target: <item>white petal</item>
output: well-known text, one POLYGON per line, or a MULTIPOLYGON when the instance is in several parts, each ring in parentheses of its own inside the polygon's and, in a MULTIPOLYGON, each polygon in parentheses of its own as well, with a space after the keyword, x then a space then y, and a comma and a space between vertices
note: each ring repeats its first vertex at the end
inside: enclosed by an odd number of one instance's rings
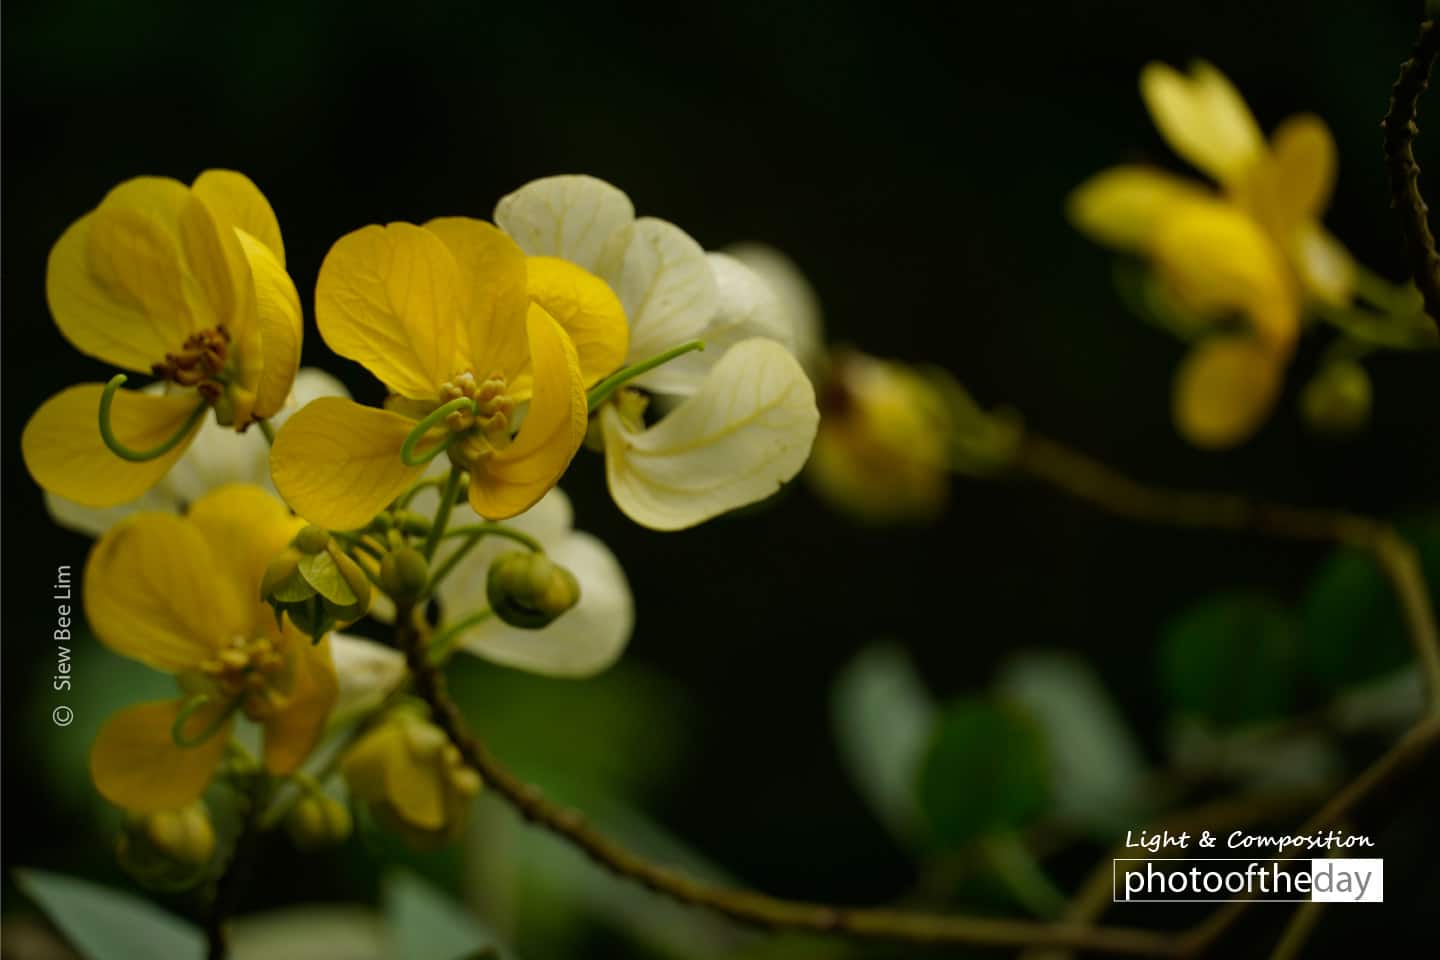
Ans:
POLYGON ((775 340, 794 353, 793 335, 779 301, 761 277, 738 260, 726 254, 711 252, 707 257, 718 292, 719 307, 701 334, 705 347, 704 351, 690 353, 669 362, 638 382, 653 391, 680 396, 688 396, 696 391, 708 373, 734 344, 755 337, 764 337, 775 340))
POLYGON ((616 503, 633 521, 656 530, 678 530, 769 496, 800 470, 809 454, 819 419, 812 385, 792 353, 773 340, 755 338, 736 345, 714 367, 698 391, 657 424, 643 431, 630 430, 612 404, 603 409, 608 486, 616 503))
POLYGON ((97 537, 131 514, 142 511, 179 512, 182 506, 169 493, 153 488, 139 498, 128 503, 104 508, 84 506, 48 492, 44 493, 46 509, 53 521, 60 527, 82 534, 97 537))
POLYGON ((350 398, 350 393, 343 383, 333 375, 320 368, 305 367, 299 369, 294 381, 290 398, 279 413, 270 420, 277 430, 289 416, 314 400, 326 397, 335 397, 350 398))
POLYGON ((341 719, 353 714, 373 709, 402 681, 406 670, 404 656, 397 650, 363 638, 336 632, 330 634, 331 653, 338 681, 338 694, 334 715, 341 719))
MULTIPOLYGON (((719 289, 709 261, 698 243, 673 224, 653 218, 642 218, 613 236, 607 245, 599 271, 620 297, 630 326, 630 344, 627 362, 641 361, 690 340, 701 338, 720 307, 719 289)), ((667 368, 663 366, 634 382, 660 392, 666 392, 667 368)))
POLYGON ((563 175, 534 180, 501 199, 494 212, 495 223, 513 238, 526 253, 535 256, 558 256, 594 273, 606 241, 615 233, 629 225, 634 219, 634 208, 628 197, 616 187, 596 178, 583 175, 563 175))
POLYGON ((823 359, 824 345, 823 317, 818 296, 797 264, 780 250, 761 243, 743 243, 729 246, 724 251, 758 274, 775 295, 790 332, 789 338, 795 354, 812 378, 823 359))
POLYGON ((547 550, 548 556, 575 574, 582 594, 577 605, 540 631, 519 629, 492 619, 464 634, 461 648, 496 663, 545 675, 574 677, 595 674, 614 663, 628 642, 634 625, 634 607, 630 589, 616 556, 600 541, 587 533, 575 532, 547 550))

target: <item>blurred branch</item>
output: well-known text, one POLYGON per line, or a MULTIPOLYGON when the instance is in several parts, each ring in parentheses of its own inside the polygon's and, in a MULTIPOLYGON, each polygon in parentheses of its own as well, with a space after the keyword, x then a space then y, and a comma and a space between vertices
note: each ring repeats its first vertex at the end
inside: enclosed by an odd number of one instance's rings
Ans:
POLYGON ((1390 104, 1382 124, 1392 204, 1400 214, 1406 253, 1415 282, 1432 322, 1440 326, 1440 258, 1427 219, 1428 210, 1420 190, 1420 170, 1413 151, 1413 142, 1419 131, 1415 121, 1419 99, 1426 89, 1433 64, 1440 54, 1440 31, 1432 19, 1421 22, 1418 38, 1411 57, 1404 62, 1393 86, 1390 104))
POLYGON ((414 690, 430 707, 435 721, 489 786, 528 820, 574 845, 599 865, 684 904, 711 909, 737 921, 770 929, 796 931, 911 945, 963 945, 997 947, 1054 947, 1136 956, 1175 956, 1179 945, 1172 935, 1139 929, 1094 927, 1066 922, 1055 923, 842 906, 788 900, 700 881, 668 866, 649 861, 590 826, 580 812, 549 800, 535 787, 517 778, 471 733, 455 703, 449 698, 443 673, 429 659, 424 631, 414 622, 413 609, 400 608, 396 616, 396 637, 414 677, 414 690))
POLYGON ((1416 550, 1383 521, 1357 514, 1268 503, 1230 494, 1188 491, 1142 485, 1101 462, 1052 440, 1026 432, 1013 460, 1018 471, 1110 513, 1147 523, 1190 528, 1252 533, 1305 542, 1331 542, 1366 550, 1373 556, 1395 593, 1424 676, 1430 712, 1440 716, 1440 634, 1416 550))
POLYGON ((208 960, 225 960, 229 953, 228 921, 241 885, 242 875, 246 868, 246 861, 258 835, 261 810, 261 777, 253 777, 241 800, 243 807, 243 820, 225 865, 216 879, 204 925, 208 960))

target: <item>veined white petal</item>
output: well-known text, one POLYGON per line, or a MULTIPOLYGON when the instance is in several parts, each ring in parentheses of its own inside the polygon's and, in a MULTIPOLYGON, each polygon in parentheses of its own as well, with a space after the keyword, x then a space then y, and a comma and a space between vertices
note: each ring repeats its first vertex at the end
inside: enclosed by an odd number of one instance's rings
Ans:
MULTIPOLYGON (((231 483, 256 484, 274 493, 269 468, 269 445, 257 426, 240 434, 207 416, 187 451, 155 486, 133 502, 107 508, 86 507, 47 493, 45 506, 57 525, 97 537, 126 516, 146 509, 178 513, 214 488, 231 483)), ((271 421, 277 429, 292 413, 310 401, 325 396, 350 396, 341 381, 317 368, 301 368, 297 373, 289 402, 271 421)), ((144 388, 146 393, 162 394, 165 384, 155 383, 144 388)))
POLYGON ((519 629, 492 618, 463 634, 462 649, 502 665, 546 675, 574 677, 591 675, 607 668, 617 660, 627 644, 634 626, 634 605, 629 585, 615 556, 599 539, 577 530, 552 546, 547 544, 547 555, 573 573, 580 585, 580 598, 576 606, 539 631, 519 629))
POLYGON ((723 251, 738 260, 757 274, 768 285, 778 301, 782 315, 789 328, 792 350, 813 379, 823 359, 824 349, 823 317, 819 297, 797 264, 782 251, 764 244, 748 242, 729 246, 723 251))
POLYGON ((775 340, 794 353, 793 332, 773 291, 758 274, 728 254, 711 252, 706 255, 718 293, 718 307, 700 335, 706 350, 686 354, 667 363, 636 382, 655 393, 688 396, 696 391, 708 373, 734 344, 755 337, 764 337, 775 340))
POLYGON ((602 410, 608 485, 615 502, 633 521, 656 530, 678 530, 698 524, 717 515, 768 497, 800 470, 809 455, 819 420, 813 387, 795 357, 778 342, 756 337, 733 346, 710 372, 698 391, 649 429, 636 430, 625 422, 612 403, 602 410))
POLYGON ((495 223, 513 238, 526 253, 535 256, 555 256, 568 260, 594 273, 605 243, 614 234, 634 221, 634 208, 628 196, 609 183, 587 175, 560 175, 531 181, 500 200, 494 212, 495 223))
POLYGON ((399 683, 405 674, 405 658, 399 651, 364 638, 335 632, 330 634, 331 653, 338 682, 338 695, 334 713, 338 719, 375 708, 399 683))
MULTIPOLYGON (((612 286, 624 306, 631 331, 627 363, 639 362, 692 339, 700 338, 720 307, 719 289, 707 257, 698 243, 675 225, 653 218, 642 218, 612 236, 602 256, 598 274, 612 286)), ((662 367, 635 382, 655 389, 652 379, 666 368, 662 367)))

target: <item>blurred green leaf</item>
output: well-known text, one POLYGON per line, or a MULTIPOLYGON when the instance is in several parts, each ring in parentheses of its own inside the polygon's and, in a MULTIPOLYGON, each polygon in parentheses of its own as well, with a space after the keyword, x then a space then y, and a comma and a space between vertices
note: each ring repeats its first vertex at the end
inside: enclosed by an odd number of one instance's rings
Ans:
POLYGON ((80 953, 91 960, 154 960, 161 957, 171 960, 203 960, 206 948, 203 933, 193 925, 132 894, 114 890, 71 877, 35 870, 21 869, 13 872, 17 886, 41 908, 80 953))
POLYGON ((914 787, 938 708, 905 649, 894 643, 869 646, 856 655, 836 678, 831 697, 831 716, 841 760, 855 787, 879 819, 898 840, 914 841, 919 813, 914 787))
POLYGON ((1223 593, 1187 608, 1164 628, 1160 651, 1160 683, 1174 714, 1205 719, 1219 727, 1233 727, 1283 716, 1295 700, 1295 670, 1299 654, 1300 631, 1297 620, 1285 607, 1265 597, 1248 593, 1223 593))
POLYGON ((1044 729, 1051 773, 1053 811, 1058 817, 1107 837, 1136 823, 1144 815, 1143 782, 1147 771, 1142 747, 1092 667, 1080 657, 1065 652, 1049 651, 1024 654, 1011 661, 1001 672, 995 689, 1004 699, 1025 706, 1044 729))
POLYGON ((237 918, 232 925, 231 960, 389 960, 381 923, 377 914, 369 908, 353 905, 295 907, 237 918))
POLYGON ((947 705, 936 724, 920 771, 918 797, 933 840, 944 849, 957 849, 982 836, 1017 829, 1042 812, 1049 799, 1048 754, 1041 729, 1032 716, 1016 705, 967 698, 947 705))
POLYGON ((386 924, 393 960, 470 960, 474 957, 505 957, 492 934, 461 906, 409 871, 394 871, 387 876, 383 895, 386 924))
MULTIPOLYGON (((1381 676, 1407 663, 1413 657, 1400 609, 1392 588, 1369 553, 1352 547, 1336 549, 1317 571, 1303 601, 1304 643, 1302 654, 1305 669, 1325 695, 1381 676)), ((1433 592, 1440 588, 1440 520, 1431 518, 1401 526, 1401 532, 1418 550, 1426 580, 1433 592)))

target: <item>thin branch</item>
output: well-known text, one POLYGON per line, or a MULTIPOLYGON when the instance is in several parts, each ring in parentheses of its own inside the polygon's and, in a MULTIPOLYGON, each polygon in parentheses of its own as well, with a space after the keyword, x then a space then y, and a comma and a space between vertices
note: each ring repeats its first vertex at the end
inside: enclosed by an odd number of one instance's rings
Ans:
POLYGON ((1084 454, 1041 436, 1026 432, 1013 462, 1018 471, 1112 514, 1147 523, 1188 528, 1252 533, 1305 542, 1331 542, 1369 551, 1396 595, 1425 679, 1431 713, 1440 713, 1440 633, 1415 549, 1381 520, 1340 511, 1296 507, 1250 500, 1238 495, 1178 490, 1143 485, 1084 454))
POLYGON ((1431 19, 1421 23, 1413 54, 1402 65, 1393 87, 1389 107, 1382 124, 1392 204, 1400 215, 1406 255, 1416 284, 1431 320, 1440 326, 1440 258, 1427 219, 1428 210, 1420 189, 1420 169, 1414 155, 1413 142, 1418 133, 1416 118, 1419 99, 1427 87, 1432 67, 1440 53, 1440 31, 1431 19))
POLYGON ((243 820, 226 864, 216 880, 204 926, 207 943, 207 960, 225 960, 229 953, 227 924, 242 883, 242 878, 247 869, 249 853, 258 835, 261 799, 255 791, 261 790, 257 784, 251 784, 239 801, 244 805, 243 820))
POLYGON ((517 778, 473 735, 446 690, 444 675, 428 659, 426 640, 407 609, 396 614, 398 644, 404 651, 414 679, 414 691, 430 706, 434 719, 486 783, 529 821, 548 830, 577 847, 602 867, 682 903, 713 910, 737 921, 766 928, 842 936, 859 940, 889 942, 916 946, 961 945, 992 947, 1056 947, 1134 956, 1174 956, 1178 946, 1172 937, 1154 931, 869 908, 861 908, 788 900, 704 882, 639 855, 590 826, 580 812, 551 801, 535 787, 517 778))

